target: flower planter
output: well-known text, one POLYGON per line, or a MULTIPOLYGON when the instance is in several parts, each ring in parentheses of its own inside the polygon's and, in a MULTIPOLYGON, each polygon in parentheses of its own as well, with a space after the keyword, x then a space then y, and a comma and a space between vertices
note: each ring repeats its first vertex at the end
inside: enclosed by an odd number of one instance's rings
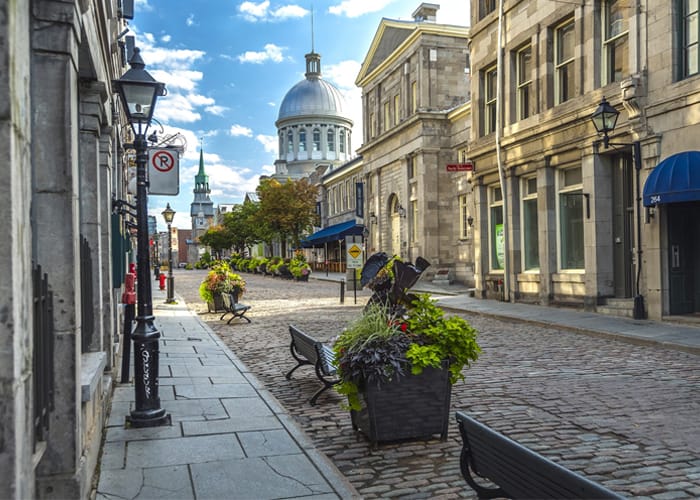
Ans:
POLYGON ((362 409, 358 411, 351 410, 352 427, 364 434, 375 447, 378 442, 412 439, 429 438, 438 433, 443 442, 447 437, 451 397, 450 373, 447 368, 448 364, 444 362, 444 369, 427 368, 419 375, 408 375, 380 385, 369 385, 360 388, 360 400, 362 409))
POLYGON ((212 312, 216 313, 224 310, 224 306, 222 294, 218 292, 213 292, 213 302, 207 302, 208 312, 212 313, 212 312))
POLYGON ((309 277, 308 273, 307 275, 303 275, 296 277, 295 278, 296 281, 299 281, 308 282, 309 277))

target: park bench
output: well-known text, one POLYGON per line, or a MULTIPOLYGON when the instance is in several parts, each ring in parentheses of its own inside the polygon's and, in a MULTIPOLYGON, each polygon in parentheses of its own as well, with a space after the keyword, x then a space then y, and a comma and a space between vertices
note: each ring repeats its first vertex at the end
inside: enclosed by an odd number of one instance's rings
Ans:
POLYGON ((480 498, 495 498, 499 497, 516 498, 617 499, 625 498, 596 483, 540 455, 461 412, 457 412, 456 416, 463 442, 460 463, 463 476, 480 498), (475 475, 490 480, 497 487, 487 487, 476 482, 475 475))
POLYGON ((238 292, 232 292, 230 293, 223 293, 222 295, 224 312, 220 318, 222 321, 227 314, 232 314, 232 317, 228 320, 227 324, 230 324, 233 319, 238 318, 245 319, 249 324, 252 321, 244 314, 252 307, 238 302, 238 292))
POLYGON ((287 380, 291 379, 292 373, 301 366, 308 365, 314 365, 316 376, 323 385, 309 400, 311 405, 315 405, 317 398, 326 390, 339 382, 335 377, 336 371, 334 364, 335 355, 333 350, 328 346, 308 335, 293 325, 289 325, 289 330, 291 337, 290 352, 298 364, 289 371, 286 375, 287 380))

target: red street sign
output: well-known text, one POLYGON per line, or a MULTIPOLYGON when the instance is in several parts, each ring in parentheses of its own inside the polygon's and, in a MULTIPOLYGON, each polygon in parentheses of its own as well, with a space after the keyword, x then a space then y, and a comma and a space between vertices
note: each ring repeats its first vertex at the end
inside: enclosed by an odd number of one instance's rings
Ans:
POLYGON ((466 163, 451 164, 447 164, 446 169, 446 171, 450 172, 467 171, 473 171, 474 167, 472 162, 464 162, 466 163))

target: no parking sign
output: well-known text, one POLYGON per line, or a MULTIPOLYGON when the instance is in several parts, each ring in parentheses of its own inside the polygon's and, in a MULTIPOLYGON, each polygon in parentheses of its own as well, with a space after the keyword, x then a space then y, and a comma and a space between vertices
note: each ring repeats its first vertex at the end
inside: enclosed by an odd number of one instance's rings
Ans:
POLYGON ((179 156, 176 148, 149 148, 148 171, 149 185, 148 190, 149 194, 160 195, 175 195, 179 194, 179 156))

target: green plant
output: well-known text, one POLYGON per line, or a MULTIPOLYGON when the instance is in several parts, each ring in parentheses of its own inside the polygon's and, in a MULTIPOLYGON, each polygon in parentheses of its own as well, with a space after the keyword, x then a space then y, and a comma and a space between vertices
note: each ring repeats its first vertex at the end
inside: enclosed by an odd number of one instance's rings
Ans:
POLYGON ((311 266, 303 259, 292 258, 288 264, 288 268, 292 275, 297 278, 311 274, 311 266))
POLYGON ((347 396, 349 408, 360 410, 359 391, 365 383, 381 384, 408 373, 419 374, 427 367, 439 368, 443 360, 449 360, 450 378, 453 383, 463 377, 461 371, 479 356, 480 349, 476 341, 476 330, 464 319, 454 316, 447 318, 444 313, 426 293, 414 297, 410 307, 397 317, 390 314, 388 307, 380 304, 370 304, 362 316, 353 322, 343 331, 334 344, 338 374, 341 382, 335 387, 338 392, 347 396))
POLYGON ((220 262, 214 265, 200 285, 199 292, 202 299, 206 302, 213 302, 215 293, 228 293, 238 289, 241 294, 246 290, 246 282, 241 276, 231 271, 229 265, 224 262, 220 262))

